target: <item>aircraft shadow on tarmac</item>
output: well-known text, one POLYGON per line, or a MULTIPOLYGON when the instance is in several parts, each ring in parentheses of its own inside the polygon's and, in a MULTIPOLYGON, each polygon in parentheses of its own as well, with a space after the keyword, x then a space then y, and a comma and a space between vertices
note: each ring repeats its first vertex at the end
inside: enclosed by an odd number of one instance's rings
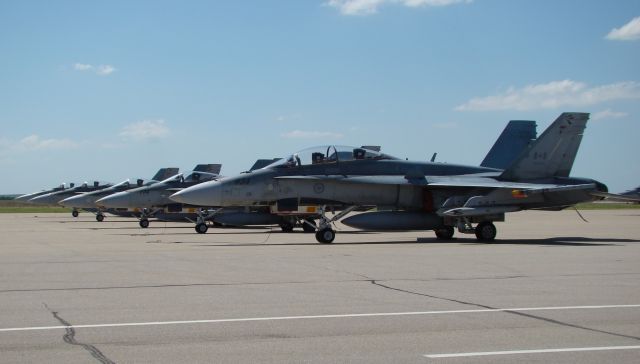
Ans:
POLYGON ((597 239, 578 237, 556 237, 552 238, 514 240, 516 239, 501 240, 490 243, 481 243, 469 240, 458 240, 444 241, 433 238, 420 238, 414 240, 351 242, 336 242, 332 244, 318 244, 314 241, 310 240, 305 242, 287 243, 268 242, 244 243, 226 241, 222 241, 206 243, 194 241, 180 241, 164 242, 168 244, 191 244, 204 247, 242 247, 265 246, 320 246, 343 245, 374 245, 423 244, 428 243, 470 245, 521 245, 558 246, 586 247, 607 246, 620 246, 626 243, 640 242, 640 240, 630 239, 597 239))

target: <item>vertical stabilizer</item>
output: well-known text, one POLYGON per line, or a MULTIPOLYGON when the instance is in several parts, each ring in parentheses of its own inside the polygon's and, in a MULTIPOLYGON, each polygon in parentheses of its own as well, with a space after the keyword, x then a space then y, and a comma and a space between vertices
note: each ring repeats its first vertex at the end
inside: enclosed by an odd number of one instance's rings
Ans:
POLYGON ((523 120, 512 120, 507 125, 498 138, 482 162, 480 166, 490 168, 507 169, 522 152, 537 136, 536 125, 535 121, 523 120))
POLYGON ((567 177, 570 173, 573 164, 589 117, 588 113, 565 112, 560 115, 544 132, 541 136, 524 151, 507 170, 502 173, 501 178, 508 180, 516 180, 539 179, 553 177, 567 177))
POLYGON ((221 170, 221 164, 199 164, 198 166, 197 164, 193 171, 196 172, 202 172, 214 174, 219 174, 221 170))
POLYGON ((250 171, 251 171, 262 168, 275 162, 281 159, 279 158, 275 158, 271 159, 258 159, 249 170, 250 171))
POLYGON ((179 168, 169 167, 167 168, 163 168, 159 169, 157 173, 153 176, 152 180, 159 181, 165 180, 166 179, 179 173, 179 168))

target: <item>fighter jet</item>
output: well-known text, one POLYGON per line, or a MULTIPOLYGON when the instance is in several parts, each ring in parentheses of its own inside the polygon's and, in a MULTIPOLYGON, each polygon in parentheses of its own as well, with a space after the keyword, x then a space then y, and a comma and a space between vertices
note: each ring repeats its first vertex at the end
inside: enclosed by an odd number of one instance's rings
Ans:
POLYGON ((104 189, 112 186, 112 184, 104 182, 94 181, 92 185, 86 182, 78 186, 57 191, 41 195, 33 198, 29 200, 30 203, 44 205, 55 205, 60 201, 69 197, 79 194, 104 189))
POLYGON ((604 198, 608 201, 616 202, 629 203, 640 203, 640 187, 635 187, 637 188, 617 194, 601 192, 596 194, 599 196, 604 198))
MULTIPOLYGON (((25 203, 29 203, 29 200, 42 195, 55 192, 61 191, 67 188, 64 183, 48 190, 44 190, 27 194, 22 195, 15 198, 14 201, 24 202, 25 203)), ((74 183, 70 183, 68 188, 72 188, 74 187, 74 183)))
POLYGON ((209 182, 185 189, 171 196, 174 201, 191 204, 217 206, 269 206, 276 211, 285 206, 291 209, 299 209, 309 205, 321 205, 316 240, 321 243, 331 243, 336 236, 331 224, 359 207, 375 207, 377 211, 354 215, 342 220, 344 224, 361 229, 376 230, 434 230, 438 239, 453 239, 454 227, 461 233, 475 234, 479 241, 493 241, 497 233, 494 221, 504 221, 506 213, 529 209, 559 210, 580 202, 602 199, 595 192, 607 192, 606 185, 592 179, 569 177, 579 147, 589 114, 571 112, 562 114, 505 169, 405 160, 371 150, 341 146, 316 147, 296 153, 262 169, 250 173, 209 182), (342 211, 330 218, 326 213, 336 205, 342 211))
POLYGON ((150 180, 138 179, 134 179, 134 183, 129 179, 107 188, 90 192, 80 194, 69 197, 58 202, 61 206, 73 208, 72 212, 72 216, 77 217, 79 214, 79 210, 84 210, 90 212, 95 213, 96 220, 100 222, 104 220, 104 211, 119 215, 122 214, 115 209, 109 210, 102 209, 96 206, 95 202, 99 199, 118 192, 129 190, 135 188, 152 185, 169 177, 178 174, 179 168, 161 168, 150 180))
MULTIPOLYGON (((200 183, 218 178, 221 167, 221 164, 201 164, 196 166, 192 172, 185 176, 184 174, 177 174, 152 185, 139 187, 125 191, 115 193, 99 199, 95 202, 98 207, 114 209, 123 208, 134 209, 139 212, 139 226, 146 229, 149 225, 149 217, 160 217, 165 220, 174 217, 184 220, 185 216, 178 214, 183 212, 183 206, 174 202, 169 199, 170 195, 180 190, 200 183)), ((196 216, 196 208, 188 207, 188 213, 194 217, 196 216)))
MULTIPOLYGON (((202 234, 208 231, 207 221, 213 221, 214 225, 246 226, 257 225, 279 225, 283 232, 292 232, 296 226, 300 226, 304 232, 310 233, 316 231, 316 222, 321 206, 307 205, 301 208, 295 205, 289 206, 285 203, 281 203, 277 209, 272 209, 268 206, 249 206, 234 208, 227 207, 202 210, 196 220, 195 231, 202 234)), ((497 168, 506 168, 517 155, 537 136, 535 121, 521 120, 512 120, 507 125, 483 161, 481 166, 497 168)), ((261 159, 255 162, 249 171, 242 173, 249 173, 257 169, 262 168, 279 160, 279 158, 273 159, 261 159)), ((367 145, 360 148, 380 153, 381 146, 367 145)), ((334 210, 340 207, 333 205, 334 210)))

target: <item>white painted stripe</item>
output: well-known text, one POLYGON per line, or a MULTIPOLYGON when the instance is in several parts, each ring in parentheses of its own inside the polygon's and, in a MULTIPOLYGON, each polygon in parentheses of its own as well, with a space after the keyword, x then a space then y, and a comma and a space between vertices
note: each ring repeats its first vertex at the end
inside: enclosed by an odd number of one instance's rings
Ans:
POLYGON ((72 328, 92 328, 115 327, 140 326, 169 325, 191 324, 214 323, 226 323, 249 322, 268 321, 291 320, 316 319, 347 318, 376 317, 408 316, 417 315, 431 315, 446 314, 469 313, 484 313, 514 311, 523 312, 530 311, 553 310, 594 309, 633 308, 640 308, 640 304, 631 304, 629 305, 610 305, 588 306, 569 306, 547 307, 517 308, 489 309, 452 310, 440 311, 395 312, 377 313, 347 314, 312 315, 304 316, 287 316, 265 317, 241 318, 198 320, 168 321, 144 322, 118 323, 73 325, 69 326, 51 326, 29 327, 7 328, 0 328, 0 332, 30 331, 37 330, 48 330, 72 328))
POLYGON ((443 358, 464 357, 485 356, 502 355, 525 354, 547 353, 568 352, 596 351, 619 350, 625 350, 640 349, 640 346, 610 346, 608 347, 593 347, 571 348, 544 349, 528 350, 499 351, 489 352, 476 352, 462 353, 440 354, 429 354, 424 356, 428 358, 443 358))

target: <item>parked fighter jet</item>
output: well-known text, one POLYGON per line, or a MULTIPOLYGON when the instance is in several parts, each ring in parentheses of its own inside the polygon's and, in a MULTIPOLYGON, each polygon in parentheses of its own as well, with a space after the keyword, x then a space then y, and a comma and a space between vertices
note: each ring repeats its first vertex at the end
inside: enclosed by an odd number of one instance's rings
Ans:
MULTIPOLYGON (((185 216, 177 214, 182 212, 183 206, 170 200, 169 196, 177 191, 200 183, 218 178, 221 167, 221 164, 202 164, 196 166, 194 170, 186 176, 182 174, 177 174, 152 185, 139 187, 126 191, 115 193, 97 200, 96 205, 101 208, 127 208, 139 210, 139 224, 143 229, 149 226, 149 217, 156 217, 161 213, 164 220, 172 217, 169 213, 176 213, 174 216, 184 220, 185 216)), ((191 215, 196 216, 195 208, 191 208, 195 211, 188 213, 191 215)))
POLYGON ((55 205, 60 201, 69 197, 79 194, 104 189, 112 186, 112 184, 103 182, 96 181, 91 184, 86 182, 78 186, 49 193, 38 196, 29 200, 30 203, 38 204, 43 205, 55 205))
POLYGON ((357 228, 376 230, 434 230, 439 239, 452 239, 455 226, 460 233, 474 233, 479 241, 493 241, 497 232, 494 221, 504 221, 505 213, 529 209, 559 210, 580 202, 602 199, 593 193, 608 191, 605 185, 592 179, 569 177, 589 115, 585 113, 563 113, 504 170, 492 168, 425 162, 411 162, 362 148, 332 146, 308 149, 251 173, 209 182, 182 190, 172 196, 173 201, 199 205, 222 206, 241 206, 264 205, 276 210, 285 205, 298 208, 308 205, 322 205, 316 238, 320 243, 331 243, 336 235, 330 225, 358 207, 367 206, 376 207, 378 211, 351 216, 341 222, 357 228), (331 218, 325 213, 335 205, 343 210, 331 218))
MULTIPOLYGON (((27 194, 22 195, 15 198, 14 201, 25 202, 27 203, 32 199, 39 196, 50 193, 61 191, 67 188, 64 183, 48 190, 44 190, 27 194)), ((70 183, 68 188, 72 188, 74 187, 74 183, 70 183)))
POLYGON ((609 201, 615 202, 630 203, 640 203, 640 187, 618 194, 601 192, 596 194, 599 196, 604 198, 609 201))
MULTIPOLYGON (((105 209, 98 208, 95 203, 99 199, 115 193, 145 186, 149 186, 153 184, 175 175, 179 172, 179 168, 162 168, 149 180, 139 179, 135 179, 135 184, 129 179, 107 188, 72 196, 58 202, 61 206, 73 208, 72 213, 72 217, 77 217, 80 209, 95 213, 96 220, 100 222, 104 220, 104 213, 105 209)), ((105 210, 114 214, 119 214, 116 210, 105 210)))
MULTIPOLYGON (((247 206, 235 209, 228 208, 208 210, 197 217, 195 229, 199 233, 205 233, 209 230, 205 220, 211 220, 218 224, 236 226, 265 225, 279 225, 283 232, 291 232, 297 226, 301 226, 304 232, 316 232, 316 220, 321 206, 307 205, 301 207, 296 205, 291 206, 282 201, 277 209, 272 209, 268 206, 247 206)), ((507 125, 481 164, 482 167, 506 168, 537 135, 535 121, 512 120, 507 125)), ((279 160, 280 159, 259 159, 248 172, 262 168, 279 160)), ((369 145, 360 148, 380 153, 381 146, 369 145)))

